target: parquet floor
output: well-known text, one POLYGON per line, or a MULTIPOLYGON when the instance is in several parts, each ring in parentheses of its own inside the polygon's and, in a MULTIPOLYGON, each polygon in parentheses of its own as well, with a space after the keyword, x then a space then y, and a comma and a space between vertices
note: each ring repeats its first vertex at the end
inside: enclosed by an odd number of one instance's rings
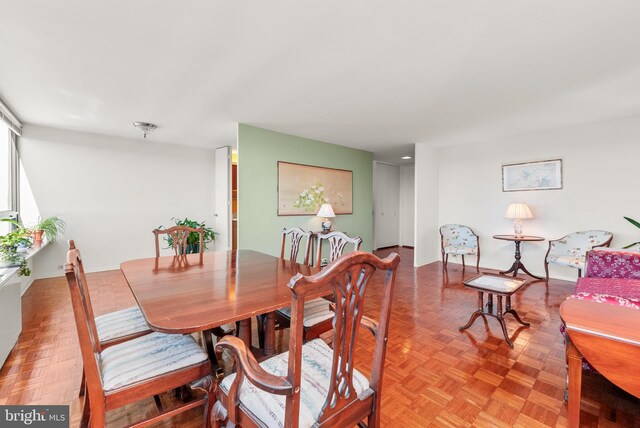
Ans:
MULTIPOLYGON (((436 263, 416 269, 412 267, 412 249, 396 249, 402 258, 395 291, 384 380, 382 419, 383 427, 511 427, 543 427, 566 426, 566 408, 562 401, 565 382, 564 346, 559 331, 558 307, 575 285, 571 282, 551 281, 548 287, 542 282, 531 282, 514 297, 514 307, 531 324, 530 328, 517 329, 515 321, 506 321, 516 347, 512 351, 502 339, 499 324, 492 318, 485 325, 480 318, 467 332, 460 333, 456 328, 466 323, 476 304, 476 293, 463 287, 462 279, 476 274, 474 269, 463 270, 450 264, 448 276, 442 273, 440 264, 436 263)), ((63 277, 36 281, 23 298, 24 329, 18 343, 0 372, 0 404, 67 404, 71 405, 72 425, 78 425, 81 401, 77 398, 81 371, 81 360, 66 282, 63 277)), ((582 425, 586 427, 640 427, 640 401, 615 387, 598 375, 585 373, 582 405, 582 425)), ((89 274, 88 280, 97 315, 131 305, 135 302, 119 271, 89 274)), ((149 400, 109 413, 109 426, 124 426, 155 410, 153 400, 149 400)), ((360 333, 358 369, 368 374, 373 343, 366 330, 360 333)), ((201 426, 201 409, 195 409, 158 426, 201 426)), ((367 314, 376 317, 380 295, 381 275, 376 274, 367 302, 367 314)), ((286 348, 287 332, 278 332, 278 350, 286 348)))

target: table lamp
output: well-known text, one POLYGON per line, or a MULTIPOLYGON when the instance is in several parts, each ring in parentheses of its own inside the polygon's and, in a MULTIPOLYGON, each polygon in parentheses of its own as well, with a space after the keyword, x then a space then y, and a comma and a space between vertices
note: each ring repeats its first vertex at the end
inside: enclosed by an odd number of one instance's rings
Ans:
POLYGON ((323 204, 317 214, 317 216, 323 218, 322 225, 322 232, 327 233, 331 230, 332 223, 330 219, 336 216, 332 208, 332 205, 328 203, 323 204))
POLYGON ((513 203, 509 205, 504 218, 510 219, 514 219, 514 230, 515 236, 520 237, 522 236, 522 219, 528 219, 533 218, 531 211, 526 203, 513 203))

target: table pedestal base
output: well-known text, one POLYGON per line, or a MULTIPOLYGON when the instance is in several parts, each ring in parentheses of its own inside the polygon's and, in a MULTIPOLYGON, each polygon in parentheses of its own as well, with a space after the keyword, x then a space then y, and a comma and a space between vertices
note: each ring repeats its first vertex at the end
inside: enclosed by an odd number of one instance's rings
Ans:
POLYGON ((531 277, 540 280, 544 279, 529 272, 521 261, 520 241, 515 241, 515 260, 511 267, 508 270, 499 272, 502 275, 506 275, 512 272, 514 277, 517 276, 519 270, 521 270, 526 274, 531 277))
POLYGON ((514 346, 509 337, 503 315, 509 313, 513 315, 517 322, 524 326, 530 326, 530 323, 523 321, 515 310, 511 306, 511 296, 505 296, 505 309, 503 313, 502 299, 503 295, 497 295, 497 309, 495 315, 493 312, 493 293, 488 293, 488 301, 485 308, 483 297, 484 292, 478 291, 478 308, 471 316, 468 323, 458 329, 461 331, 465 330, 472 326, 476 319, 480 316, 491 316, 497 319, 500 324, 506 341, 512 349, 514 346))

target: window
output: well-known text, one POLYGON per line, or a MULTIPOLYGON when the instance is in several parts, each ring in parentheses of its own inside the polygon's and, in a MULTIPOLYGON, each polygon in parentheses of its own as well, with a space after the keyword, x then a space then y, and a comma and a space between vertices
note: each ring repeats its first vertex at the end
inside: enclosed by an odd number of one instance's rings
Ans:
MULTIPOLYGON (((5 123, 0 121, 0 218, 11 218, 15 219, 17 215, 17 193, 18 189, 17 184, 17 155, 14 142, 14 134, 5 123)), ((0 222, 0 234, 7 233, 10 229, 10 224, 5 222, 0 222)))

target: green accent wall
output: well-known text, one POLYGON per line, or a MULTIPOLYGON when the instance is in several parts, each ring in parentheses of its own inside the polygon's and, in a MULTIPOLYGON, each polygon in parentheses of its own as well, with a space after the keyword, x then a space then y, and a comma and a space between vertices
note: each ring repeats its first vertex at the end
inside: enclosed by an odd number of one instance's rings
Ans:
POLYGON ((349 170, 353 171, 353 215, 337 215, 333 220, 332 230, 342 231, 351 236, 360 236, 363 240, 361 250, 371 251, 373 242, 373 185, 372 181, 373 167, 373 154, 369 152, 263 129, 239 123, 238 130, 238 248, 254 250, 278 256, 280 252, 281 232, 284 227, 300 227, 306 230, 321 231, 321 219, 313 215, 297 216, 277 216, 277 185, 278 161, 349 170))

